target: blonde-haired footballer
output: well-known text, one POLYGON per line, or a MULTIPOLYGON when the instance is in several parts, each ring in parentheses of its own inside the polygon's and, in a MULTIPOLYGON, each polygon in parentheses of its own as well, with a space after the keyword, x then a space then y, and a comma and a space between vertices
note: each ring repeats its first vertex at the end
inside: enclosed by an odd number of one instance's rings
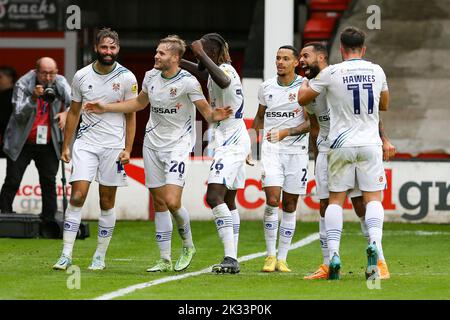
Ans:
POLYGON ((93 102, 86 105, 86 110, 97 113, 110 112, 132 112, 141 110, 150 104, 150 115, 146 128, 143 150, 144 165, 146 174, 146 184, 153 196, 155 213, 156 241, 160 250, 160 258, 153 267, 147 268, 148 272, 182 271, 188 268, 196 251, 191 234, 189 213, 181 204, 182 193, 185 183, 189 155, 193 148, 195 140, 195 113, 196 107, 208 122, 214 122, 226 119, 231 113, 230 108, 217 108, 212 110, 202 92, 200 84, 194 76, 179 67, 180 60, 184 54, 186 46, 184 41, 174 34, 161 40, 156 51, 154 68, 146 73, 142 86, 142 90, 137 98, 124 102, 105 105, 97 102, 93 102), (173 227, 171 216, 175 219, 179 233, 183 241, 182 252, 173 269, 171 258, 171 244, 173 227))

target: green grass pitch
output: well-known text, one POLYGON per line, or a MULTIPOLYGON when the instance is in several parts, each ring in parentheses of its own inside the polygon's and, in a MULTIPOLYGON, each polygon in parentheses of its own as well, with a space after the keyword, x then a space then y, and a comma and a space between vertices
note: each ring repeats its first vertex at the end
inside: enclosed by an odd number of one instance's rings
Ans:
MULTIPOLYGON (((383 239, 384 252, 391 274, 391 279, 382 281, 379 289, 369 289, 364 277, 366 258, 364 254, 366 243, 360 231, 359 223, 345 223, 341 243, 342 279, 338 281, 317 280, 313 281, 303 280, 303 276, 314 271, 321 262, 321 250, 318 240, 289 252, 288 263, 293 272, 284 274, 278 273, 269 274, 260 272, 265 257, 260 257, 241 263, 241 273, 236 275, 217 275, 209 273, 192 276, 188 273, 202 270, 221 261, 223 254, 222 246, 212 221, 194 221, 192 227, 197 253, 189 269, 181 273, 174 272, 153 274, 144 271, 158 259, 158 252, 154 237, 154 224, 150 222, 118 222, 107 256, 107 269, 98 273, 87 270, 96 246, 97 224, 90 221, 91 238, 76 241, 72 262, 80 268, 80 288, 69 289, 67 283, 75 284, 71 274, 50 269, 58 258, 62 247, 62 240, 29 239, 0 239, 0 299, 92 299, 137 284, 179 275, 189 275, 185 278, 155 285, 121 296, 116 299, 189 300, 232 300, 368 299, 450 299, 450 225, 408 224, 385 223, 383 239)), ((238 256, 261 252, 265 250, 262 221, 242 221, 238 256)), ((319 231, 317 223, 298 223, 293 243, 319 231)), ((181 241, 175 230, 172 245, 172 258, 175 262, 181 250, 181 241)))

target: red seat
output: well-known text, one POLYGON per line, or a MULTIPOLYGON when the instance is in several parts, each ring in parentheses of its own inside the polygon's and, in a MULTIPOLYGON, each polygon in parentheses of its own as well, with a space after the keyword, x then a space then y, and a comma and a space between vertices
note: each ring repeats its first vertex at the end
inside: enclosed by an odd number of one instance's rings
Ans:
POLYGON ((346 10, 350 1, 346 0, 311 0, 309 6, 309 8, 311 12, 316 11, 336 11, 341 12, 346 10))
POLYGON ((341 17, 342 13, 338 12, 324 11, 315 11, 317 12, 312 12, 309 18, 312 19, 337 18, 337 19, 341 17))
POLYGON ((336 16, 331 18, 309 19, 306 23, 304 28, 303 37, 304 42, 320 40, 328 40, 332 37, 335 25, 337 21, 336 16))

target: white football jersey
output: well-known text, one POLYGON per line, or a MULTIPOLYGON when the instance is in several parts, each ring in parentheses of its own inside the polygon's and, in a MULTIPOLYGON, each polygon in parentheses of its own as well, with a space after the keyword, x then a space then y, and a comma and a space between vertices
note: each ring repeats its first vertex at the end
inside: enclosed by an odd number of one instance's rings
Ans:
POLYGON ((213 124, 214 132, 214 146, 218 147, 230 145, 238 145, 242 138, 246 138, 248 135, 243 118, 244 99, 241 81, 239 75, 231 64, 227 63, 223 63, 219 67, 231 80, 230 85, 224 89, 220 88, 209 75, 207 86, 209 93, 211 108, 231 106, 233 112, 230 117, 222 121, 213 124))
MULTIPOLYGON (((94 69, 93 63, 77 71, 74 77, 72 85, 72 100, 83 104, 93 101, 98 101, 104 103, 111 103, 125 101, 137 97, 138 88, 136 78, 133 73, 118 63, 117 62, 114 70, 105 75, 97 73, 94 69)), ((111 148, 125 148, 126 124, 124 113, 111 113, 95 114, 82 111, 81 116, 81 123, 76 138, 84 142, 89 144, 111 148)))
POLYGON ((309 105, 305 106, 305 110, 310 114, 314 114, 316 116, 319 126, 319 132, 316 143, 319 152, 324 153, 328 153, 330 145, 328 137, 330 128, 330 118, 329 109, 327 105, 326 94, 322 93, 316 97, 314 101, 309 105))
POLYGON ((164 78, 159 70, 153 69, 146 72, 142 87, 142 91, 147 93, 150 103, 150 116, 147 124, 144 145, 151 149, 164 152, 171 151, 185 151, 190 152, 195 142, 195 134, 196 108, 193 102, 200 100, 205 99, 200 84, 195 77, 185 70, 180 70, 176 75, 169 79, 164 78))
POLYGON ((266 106, 264 121, 264 136, 262 145, 262 149, 268 152, 277 152, 289 154, 304 154, 308 153, 308 142, 309 134, 304 134, 297 136, 289 136, 277 143, 272 143, 267 140, 266 133, 273 129, 283 129, 297 126, 305 121, 303 109, 298 103, 297 93, 303 80, 302 77, 297 75, 294 81, 288 86, 283 86, 278 83, 277 76, 262 83, 259 88, 258 97, 260 105, 266 106))
POLYGON ((320 93, 325 93, 327 98, 327 103, 330 110, 330 131, 329 135, 330 145, 332 149, 344 147, 350 147, 376 145, 383 145, 379 135, 379 107, 380 95, 382 91, 387 91, 388 87, 385 74, 380 66, 361 59, 351 59, 335 65, 332 65, 322 70, 316 78, 311 80, 310 85, 313 90, 320 93))

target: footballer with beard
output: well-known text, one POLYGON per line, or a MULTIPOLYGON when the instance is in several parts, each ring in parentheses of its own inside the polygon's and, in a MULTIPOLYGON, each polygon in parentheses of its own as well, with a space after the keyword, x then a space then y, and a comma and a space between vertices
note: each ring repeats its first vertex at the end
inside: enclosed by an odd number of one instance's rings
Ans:
MULTIPOLYGON (((325 212, 329 202, 328 177, 328 164, 327 157, 330 146, 328 139, 328 135, 330 128, 330 117, 325 93, 321 93, 310 105, 304 107, 308 113, 310 121, 310 145, 312 149, 315 161, 316 194, 320 200, 320 219, 319 223, 320 241, 323 257, 323 262, 315 272, 303 278, 307 280, 320 279, 329 279, 329 253, 325 223, 325 212)), ((312 42, 305 45, 301 51, 300 56, 300 65, 305 75, 309 79, 313 79, 317 77, 322 70, 328 67, 328 51, 326 45, 321 42, 312 42)), ((366 209, 363 200, 361 191, 357 187, 348 193, 356 213, 360 220, 362 233, 369 242, 369 236, 367 226, 365 220, 365 213, 366 209)), ((395 155, 395 148, 390 142, 383 129, 382 123, 380 118, 380 136, 383 142, 383 157, 386 162, 395 155)), ((381 279, 386 279, 390 277, 387 265, 383 258, 378 261, 378 266, 381 279)), ((290 128, 291 131, 297 131, 299 128, 290 128)))
POLYGON ((63 239, 63 250, 60 258, 52 268, 56 270, 66 270, 72 263, 72 253, 74 244, 81 221, 81 211, 86 199, 91 183, 95 177, 99 185, 100 211, 98 227, 98 244, 89 270, 103 270, 105 266, 105 255, 115 227, 116 217, 114 209, 116 192, 117 187, 127 186, 127 177, 123 167, 129 160, 135 134, 135 113, 108 113, 99 115, 86 113, 82 108, 87 102, 95 100, 107 103, 128 100, 137 97, 137 80, 133 73, 116 62, 120 47, 118 33, 109 29, 101 29, 96 37, 95 52, 97 57, 96 61, 81 69, 75 74, 72 85, 72 100, 66 123, 61 159, 68 164, 72 159, 72 172, 70 180, 72 187, 70 202, 65 213, 63 239), (82 120, 71 151, 71 147, 80 116, 82 120))
POLYGON ((190 214, 182 204, 182 196, 187 175, 190 155, 195 145, 196 134, 195 119, 197 109, 208 122, 221 121, 229 117, 232 111, 229 106, 212 109, 203 94, 200 84, 192 74, 180 68, 180 61, 186 50, 186 42, 177 35, 170 35, 160 41, 156 50, 154 68, 146 72, 142 85, 142 90, 136 98, 116 103, 103 103, 99 101, 93 101, 86 104, 83 110, 96 114, 100 114, 137 112, 149 106, 150 114, 144 137, 143 154, 146 186, 152 194, 155 213, 155 239, 159 248, 160 256, 155 265, 148 268, 146 272, 154 272, 183 271, 189 267, 196 251, 193 241, 190 223, 190 214), (173 226, 172 218, 176 221, 178 232, 182 240, 182 252, 173 267, 171 255, 173 226))

